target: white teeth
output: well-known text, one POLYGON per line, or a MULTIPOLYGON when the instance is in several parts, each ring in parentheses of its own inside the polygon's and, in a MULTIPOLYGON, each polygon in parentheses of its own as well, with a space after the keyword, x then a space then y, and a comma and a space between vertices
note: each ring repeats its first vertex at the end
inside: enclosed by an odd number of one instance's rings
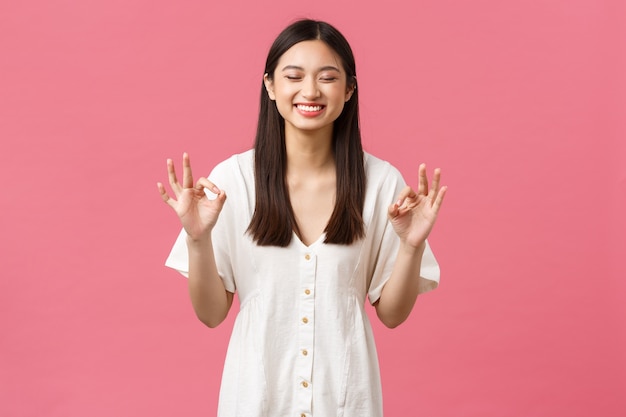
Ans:
POLYGON ((297 108, 300 110, 308 112, 313 112, 320 111, 322 108, 322 106, 315 106, 301 105, 297 105, 297 108))

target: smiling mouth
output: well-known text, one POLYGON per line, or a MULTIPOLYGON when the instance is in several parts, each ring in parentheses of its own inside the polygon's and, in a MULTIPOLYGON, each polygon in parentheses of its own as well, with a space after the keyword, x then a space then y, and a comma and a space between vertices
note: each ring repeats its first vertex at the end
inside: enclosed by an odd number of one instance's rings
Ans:
POLYGON ((297 104, 296 107, 300 110, 304 112, 317 112, 321 111, 324 107, 325 106, 319 105, 312 105, 314 106, 309 105, 297 104))

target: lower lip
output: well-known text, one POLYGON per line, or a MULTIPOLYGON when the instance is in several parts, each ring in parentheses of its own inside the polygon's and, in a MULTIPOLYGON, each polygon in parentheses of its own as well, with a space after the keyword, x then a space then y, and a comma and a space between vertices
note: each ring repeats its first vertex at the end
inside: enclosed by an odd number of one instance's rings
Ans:
POLYGON ((305 117, 316 117, 323 113, 325 109, 325 107, 323 107, 318 111, 306 111, 299 109, 296 105, 295 107, 299 114, 305 117))

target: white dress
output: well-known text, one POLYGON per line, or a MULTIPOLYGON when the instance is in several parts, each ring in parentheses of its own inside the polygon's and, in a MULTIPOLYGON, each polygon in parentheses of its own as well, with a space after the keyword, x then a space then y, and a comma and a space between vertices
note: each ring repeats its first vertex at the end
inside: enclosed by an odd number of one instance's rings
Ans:
MULTIPOLYGON (((405 184, 399 172, 388 163, 367 154, 365 158, 367 185, 363 215, 367 237, 351 245, 325 244, 323 236, 309 246, 304 245, 295 234, 286 248, 257 246, 246 233, 255 205, 254 189, 253 150, 232 157, 217 166, 208 178, 227 193, 227 200, 212 234, 216 261, 226 289, 238 293, 240 308, 233 329, 224 365, 218 410, 218 417, 335 417, 382 417, 382 394, 377 356, 372 331, 364 307, 366 295, 372 304, 379 298, 383 286, 391 273, 399 241, 387 218, 387 210, 405 184)), ((435 288, 439 280, 439 267, 427 244, 421 269, 420 293, 435 288)), ((186 275, 189 266, 184 229, 179 236, 165 264, 186 275)))

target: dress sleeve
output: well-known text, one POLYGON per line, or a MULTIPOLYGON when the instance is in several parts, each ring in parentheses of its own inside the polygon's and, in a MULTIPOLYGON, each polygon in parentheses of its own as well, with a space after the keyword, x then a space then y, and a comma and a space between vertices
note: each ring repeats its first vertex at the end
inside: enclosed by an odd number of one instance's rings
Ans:
MULTIPOLYGON (((400 244, 400 240, 387 217, 387 208, 397 197, 406 184, 400 173, 391 166, 388 178, 378 192, 379 200, 376 205, 377 211, 375 216, 382 225, 377 229, 382 231, 380 237, 376 236, 375 241, 379 243, 378 251, 375 257, 376 261, 373 270, 372 278, 369 286, 368 295, 371 304, 375 303, 380 298, 383 287, 390 278, 400 244), (383 190, 392 190, 387 193, 383 190)), ((415 277, 419 280, 418 295, 434 289, 438 286, 440 275, 440 269, 427 240, 420 270, 420 277, 415 277)))
MULTIPOLYGON (((236 288, 231 257, 232 238, 234 235, 233 229, 234 225, 232 220, 233 216, 232 209, 233 204, 231 196, 236 198, 236 193, 231 186, 232 172, 229 176, 229 169, 228 165, 232 163, 230 159, 217 165, 208 178, 221 189, 227 192, 228 197, 221 212, 217 222, 212 231, 212 239, 214 254, 218 272, 222 280, 227 291, 234 293, 236 288), (233 193, 229 193, 232 189, 233 193)), ((188 251, 186 241, 187 234, 183 228, 177 238, 165 263, 166 266, 175 269, 184 276, 188 278, 189 264, 188 251)), ((215 198, 213 193, 205 189, 206 194, 210 198, 215 198)))

